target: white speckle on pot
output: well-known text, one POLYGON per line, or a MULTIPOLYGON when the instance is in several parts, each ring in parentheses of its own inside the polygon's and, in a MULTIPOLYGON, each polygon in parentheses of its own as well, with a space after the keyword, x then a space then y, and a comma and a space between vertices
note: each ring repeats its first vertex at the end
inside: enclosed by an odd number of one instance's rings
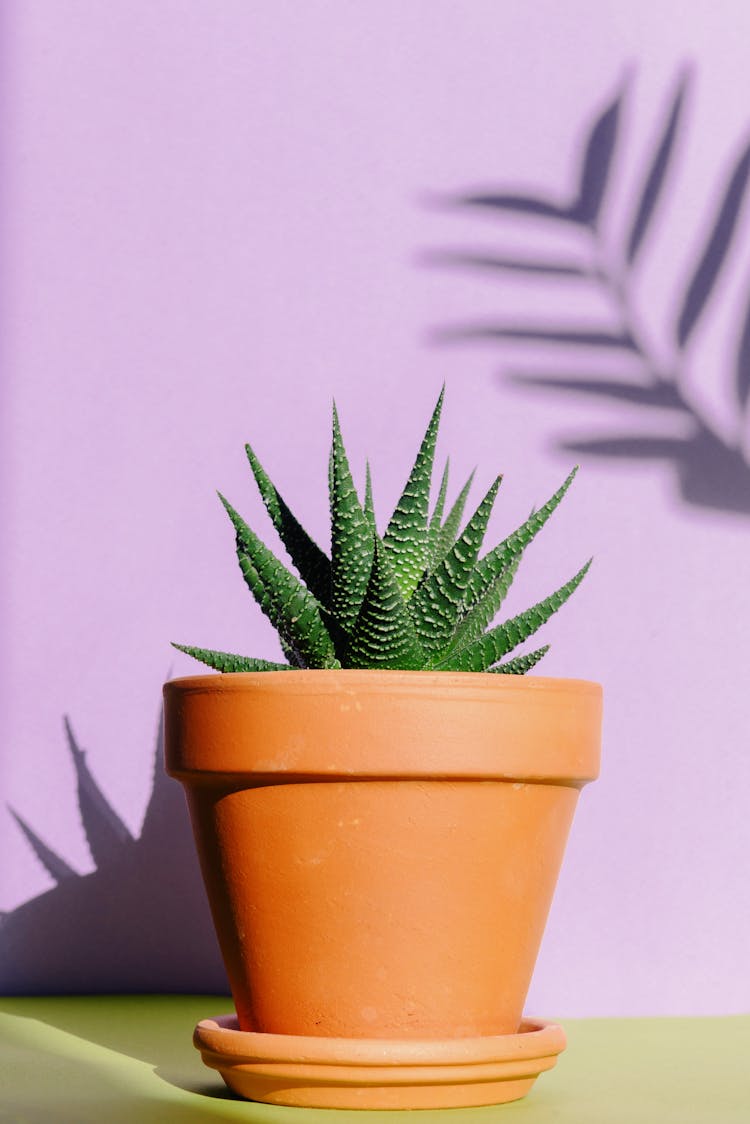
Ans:
POLYGON ((525 783, 519 782, 515 782, 512 786, 514 790, 522 790, 526 787, 525 783))

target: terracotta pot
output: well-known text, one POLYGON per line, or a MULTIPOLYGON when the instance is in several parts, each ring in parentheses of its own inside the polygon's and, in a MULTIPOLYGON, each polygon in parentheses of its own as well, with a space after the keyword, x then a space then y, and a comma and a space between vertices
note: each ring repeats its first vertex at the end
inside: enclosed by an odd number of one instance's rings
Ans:
POLYGON ((242 1032, 268 1035, 391 1040, 475 1039, 516 1034, 579 791, 598 771, 602 688, 584 681, 458 673, 367 671, 299 671, 272 673, 211 675, 175 680, 164 685, 167 771, 184 783, 205 882, 242 1032))

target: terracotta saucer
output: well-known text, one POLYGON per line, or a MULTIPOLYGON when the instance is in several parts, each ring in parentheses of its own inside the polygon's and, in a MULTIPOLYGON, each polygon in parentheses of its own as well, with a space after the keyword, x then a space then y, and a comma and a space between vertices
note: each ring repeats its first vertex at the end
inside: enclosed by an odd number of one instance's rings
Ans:
POLYGON ((324 1038, 247 1032, 239 1030, 235 1014, 203 1019, 195 1028, 194 1043, 206 1065, 219 1071, 229 1088, 248 1099, 276 1105, 327 1108, 395 1109, 465 1107, 505 1103, 525 1096, 540 1073, 553 1067, 565 1044, 564 1030, 556 1023, 525 1019, 516 1034, 479 1038, 415 1040, 324 1038))

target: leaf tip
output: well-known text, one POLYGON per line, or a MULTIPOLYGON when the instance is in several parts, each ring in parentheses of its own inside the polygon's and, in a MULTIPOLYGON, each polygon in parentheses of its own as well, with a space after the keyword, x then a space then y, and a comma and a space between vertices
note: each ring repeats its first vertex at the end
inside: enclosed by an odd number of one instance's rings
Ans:
POLYGON ((237 514, 234 508, 225 496, 217 489, 217 494, 227 514, 233 519, 237 514))

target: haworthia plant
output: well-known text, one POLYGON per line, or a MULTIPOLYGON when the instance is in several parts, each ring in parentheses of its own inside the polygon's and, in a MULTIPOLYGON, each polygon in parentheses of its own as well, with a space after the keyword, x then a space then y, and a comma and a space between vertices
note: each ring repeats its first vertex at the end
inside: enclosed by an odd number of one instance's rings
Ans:
POLYGON ((311 668, 352 668, 488 672, 518 675, 530 671, 547 652, 549 645, 508 658, 511 652, 530 637, 567 601, 588 571, 590 560, 565 584, 524 612, 493 626, 527 547, 552 515, 573 481, 575 468, 551 498, 494 548, 480 554, 501 480, 498 476, 462 529, 463 514, 474 472, 445 514, 449 477, 447 461, 433 509, 429 508, 436 443, 444 394, 442 390, 401 497, 382 537, 377 530, 369 462, 363 502, 355 487, 335 406, 333 413, 333 437, 328 469, 331 540, 330 558, 312 539, 291 512, 248 444, 246 451, 262 500, 298 574, 286 567, 257 536, 223 496, 219 495, 234 529, 237 556, 243 578, 260 607, 277 630, 286 664, 180 644, 173 646, 220 672, 278 671, 311 668))

